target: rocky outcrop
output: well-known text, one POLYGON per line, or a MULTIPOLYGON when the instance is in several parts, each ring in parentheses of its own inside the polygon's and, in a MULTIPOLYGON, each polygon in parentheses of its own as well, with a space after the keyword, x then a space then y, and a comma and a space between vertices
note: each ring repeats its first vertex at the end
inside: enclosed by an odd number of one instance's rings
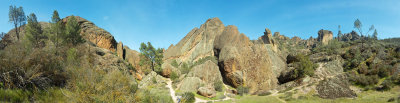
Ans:
POLYGON ((319 96, 319 97, 327 99, 333 99, 345 97, 352 98, 357 97, 356 93, 352 90, 350 89, 349 85, 350 85, 346 76, 347 75, 338 75, 338 76, 331 78, 325 79, 327 80, 320 81, 316 88, 318 92, 319 96))
MULTIPOLYGON (((98 27, 93 23, 85 19, 78 16, 75 16, 81 28, 81 33, 80 33, 85 39, 90 41, 100 47, 103 48, 107 49, 113 52, 117 51, 116 50, 117 43, 113 36, 110 33, 103 29, 98 27)), ((62 19, 62 20, 65 24, 71 16, 65 17, 67 18, 62 19)))
POLYGON ((268 52, 263 44, 254 44, 250 41, 248 37, 243 34, 240 34, 236 26, 228 25, 224 30, 221 35, 217 36, 214 43, 214 53, 216 57, 218 57, 219 64, 218 64, 223 76, 228 83, 235 87, 239 86, 244 85, 251 87, 250 92, 254 92, 258 90, 267 90, 275 87, 277 83, 277 80, 273 71, 271 67, 271 62, 266 52, 268 52))
POLYGON ((331 31, 327 30, 324 30, 322 29, 318 31, 318 35, 317 40, 319 41, 324 45, 328 44, 331 39, 332 41, 333 37, 333 33, 331 31))
POLYGON ((201 85, 204 84, 202 80, 197 77, 187 77, 185 78, 181 81, 181 85, 178 87, 178 91, 179 90, 183 92, 196 92, 201 85))
POLYGON ((272 48, 269 48, 276 52, 278 52, 278 48, 276 42, 275 44, 275 40, 274 40, 270 30, 267 28, 265 28, 265 31, 263 36, 259 37, 257 42, 260 43, 264 44, 268 44, 272 46, 269 46, 272 48))
POLYGON ((217 64, 214 63, 210 60, 209 60, 204 63, 196 66, 192 68, 192 69, 188 74, 187 76, 192 77, 198 77, 206 83, 209 84, 214 84, 212 83, 221 81, 222 83, 222 77, 217 64))
POLYGON ((117 50, 116 48, 117 56, 120 57, 122 59, 126 58, 124 56, 124 50, 122 42, 119 42, 117 45, 117 50))
POLYGON ((211 98, 216 96, 216 92, 214 88, 210 87, 201 87, 199 88, 197 93, 205 97, 211 98))
POLYGON ((203 24, 202 24, 200 28, 195 28, 190 31, 179 43, 174 46, 172 44, 164 53, 164 59, 178 59, 178 61, 194 61, 200 58, 206 57, 209 56, 213 56, 213 44, 214 40, 217 35, 221 34, 224 28, 224 24, 218 19, 220 18, 211 18, 213 19, 209 19, 203 24))
POLYGON ((345 41, 352 41, 357 40, 361 38, 358 34, 357 32, 353 31, 352 32, 343 34, 343 37, 342 35, 340 40, 345 41))
POLYGON ((123 51, 124 49, 123 56, 124 54, 124 59, 130 63, 138 72, 142 73, 142 71, 140 69, 140 63, 139 65, 140 59, 140 54, 139 52, 135 50, 131 50, 129 47, 125 46, 124 45, 123 51))

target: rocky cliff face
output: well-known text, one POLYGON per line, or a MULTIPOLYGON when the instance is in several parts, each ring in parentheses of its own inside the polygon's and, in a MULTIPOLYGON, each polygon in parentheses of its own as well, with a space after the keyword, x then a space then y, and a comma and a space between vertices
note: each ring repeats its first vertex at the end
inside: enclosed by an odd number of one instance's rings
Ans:
POLYGON ((273 88, 277 85, 277 80, 275 75, 273 72, 271 65, 271 61, 266 53, 268 52, 264 45, 260 44, 254 44, 250 41, 248 37, 243 34, 240 34, 236 26, 229 25, 225 28, 222 34, 217 37, 214 43, 214 50, 215 54, 218 59, 219 63, 218 64, 225 80, 233 86, 236 87, 243 85, 251 87, 250 92, 254 92, 260 90, 267 90, 273 88))
POLYGON ((352 41, 357 40, 361 38, 358 34, 357 32, 353 31, 349 33, 345 33, 341 38, 342 41, 352 41))
MULTIPOLYGON (((117 43, 113 36, 108 32, 103 29, 98 27, 93 23, 85 19, 78 16, 75 16, 78 22, 81 27, 81 34, 85 39, 90 41, 100 47, 103 48, 107 49, 113 52, 117 51, 116 50, 117 43)), ((61 20, 66 23, 71 16, 69 16, 65 18, 61 20)))
MULTIPOLYGON (((167 69, 164 74, 168 76, 168 74, 171 70, 179 73, 180 71, 176 68, 170 65, 172 60, 176 60, 180 64, 184 62, 193 62, 205 57, 213 56, 217 58, 219 63, 215 64, 212 62, 205 62, 206 65, 202 64, 194 67, 187 76, 193 78, 200 78, 200 84, 210 84, 211 80, 206 79, 209 77, 217 78, 221 77, 226 83, 235 87, 242 86, 246 86, 251 88, 250 91, 252 93, 261 90, 268 90, 276 87, 277 83, 276 75, 280 75, 274 71, 285 67, 278 66, 273 69, 272 59, 280 59, 283 65, 286 63, 276 54, 277 50, 276 44, 269 29, 264 32, 264 36, 260 37, 260 39, 253 43, 247 36, 239 32, 236 26, 226 26, 217 18, 208 19, 200 28, 195 28, 191 31, 176 45, 172 45, 165 51, 163 69, 167 69), (209 74, 203 73, 207 71, 210 72, 209 74), (274 55, 271 58, 270 55, 274 55)), ((180 90, 186 90, 188 79, 182 79, 180 90)), ((276 63, 278 65, 282 64, 276 63)), ((193 88, 189 90, 195 89, 193 88)))
POLYGON ((322 42, 323 46, 324 45, 328 44, 329 41, 333 39, 333 33, 331 31, 325 30, 322 30, 318 31, 318 36, 317 40, 321 42, 322 42))
POLYGON ((221 34, 224 28, 224 24, 217 18, 213 18, 206 21, 206 23, 202 24, 200 28, 195 28, 190 31, 179 43, 174 46, 173 45, 168 48, 164 53, 164 59, 178 59, 178 61, 194 61, 200 58, 209 56, 213 56, 213 43, 216 36, 221 34))

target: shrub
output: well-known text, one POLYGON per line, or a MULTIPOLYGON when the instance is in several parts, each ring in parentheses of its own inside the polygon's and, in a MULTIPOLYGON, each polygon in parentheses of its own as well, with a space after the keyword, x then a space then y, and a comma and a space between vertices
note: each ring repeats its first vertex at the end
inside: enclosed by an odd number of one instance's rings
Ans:
POLYGON ((297 56, 298 60, 299 59, 298 65, 297 72, 299 76, 300 77, 304 77, 305 75, 312 76, 314 75, 314 71, 317 66, 316 64, 315 64, 311 61, 310 61, 309 57, 301 54, 300 54, 298 55, 297 56))
POLYGON ((194 103, 195 101, 195 97, 194 93, 190 92, 185 92, 182 96, 181 102, 184 103, 194 103))
POLYGON ((173 60, 171 63, 171 65, 175 67, 176 68, 180 67, 179 66, 179 65, 176 60, 173 60))
POLYGON ((181 68, 182 74, 186 74, 189 73, 192 67, 193 66, 188 63, 184 62, 183 62, 181 66, 181 68))
POLYGON ((223 89, 223 85, 222 81, 216 81, 215 80, 214 85, 215 90, 221 92, 223 89))
POLYGON ((257 95, 259 96, 266 96, 272 94, 271 92, 267 91, 263 92, 262 92, 257 95))
POLYGON ((19 103, 24 102, 28 102, 29 98, 29 96, 33 93, 19 89, 0 89, 0 99, 1 97, 0 101, 7 102, 19 103))
POLYGON ((177 72, 176 74, 173 70, 170 75, 170 79, 171 77, 172 81, 176 81, 179 77, 177 74, 177 72))
POLYGON ((249 91, 249 87, 243 86, 238 86, 237 89, 238 94, 241 96, 244 94, 247 94, 249 91))

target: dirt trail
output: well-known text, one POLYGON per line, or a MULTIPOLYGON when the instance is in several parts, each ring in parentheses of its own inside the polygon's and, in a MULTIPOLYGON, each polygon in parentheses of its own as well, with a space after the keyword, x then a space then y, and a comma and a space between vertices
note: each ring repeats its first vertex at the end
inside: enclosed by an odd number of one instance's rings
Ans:
MULTIPOLYGON (((174 103, 178 103, 178 96, 176 96, 175 91, 172 86, 172 82, 170 78, 167 78, 167 83, 166 87, 169 88, 170 94, 170 95, 172 98, 174 102, 174 103)), ((223 101, 232 99, 234 99, 227 96, 227 92, 225 90, 224 94, 225 98, 217 100, 206 100, 195 97, 195 103, 206 103, 210 101, 213 102, 219 101, 223 101)), ((228 89, 227 85, 224 84, 224 86, 227 90, 228 89)))

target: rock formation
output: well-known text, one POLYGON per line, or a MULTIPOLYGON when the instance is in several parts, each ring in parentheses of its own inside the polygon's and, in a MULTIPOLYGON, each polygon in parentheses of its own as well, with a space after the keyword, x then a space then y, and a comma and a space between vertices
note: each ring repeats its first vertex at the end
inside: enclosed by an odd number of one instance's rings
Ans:
POLYGON ((119 42, 117 45, 117 50, 116 48, 117 56, 120 57, 122 59, 126 58, 124 56, 124 50, 122 42, 119 42))
MULTIPOLYGON (((113 36, 110 33, 103 29, 98 27, 93 23, 85 19, 78 16, 75 16, 81 28, 81 33, 80 33, 85 39, 90 41, 100 47, 103 48, 107 49, 113 52, 117 51, 116 50, 117 43, 113 36)), ((65 17, 67 18, 62 19, 62 20, 65 24, 71 16, 65 17)))
POLYGON ((352 32, 343 34, 343 36, 341 38, 342 41, 352 41, 357 40, 361 38, 358 34, 357 32, 353 31, 352 32))
POLYGON ((333 39, 333 33, 330 31, 321 29, 321 30, 318 31, 318 35, 317 40, 321 42, 322 42, 323 45, 325 45, 329 43, 329 41, 333 39))
POLYGON ((239 34, 239 32, 236 26, 228 25, 224 30, 221 35, 217 36, 214 43, 214 53, 219 59, 219 66, 225 80, 233 86, 236 87, 243 85, 251 87, 250 92, 254 92, 258 90, 267 90, 275 87, 277 83, 277 80, 272 70, 271 65, 271 61, 266 53, 267 51, 265 47, 261 44, 254 44, 250 41, 248 37, 243 34, 239 34))

